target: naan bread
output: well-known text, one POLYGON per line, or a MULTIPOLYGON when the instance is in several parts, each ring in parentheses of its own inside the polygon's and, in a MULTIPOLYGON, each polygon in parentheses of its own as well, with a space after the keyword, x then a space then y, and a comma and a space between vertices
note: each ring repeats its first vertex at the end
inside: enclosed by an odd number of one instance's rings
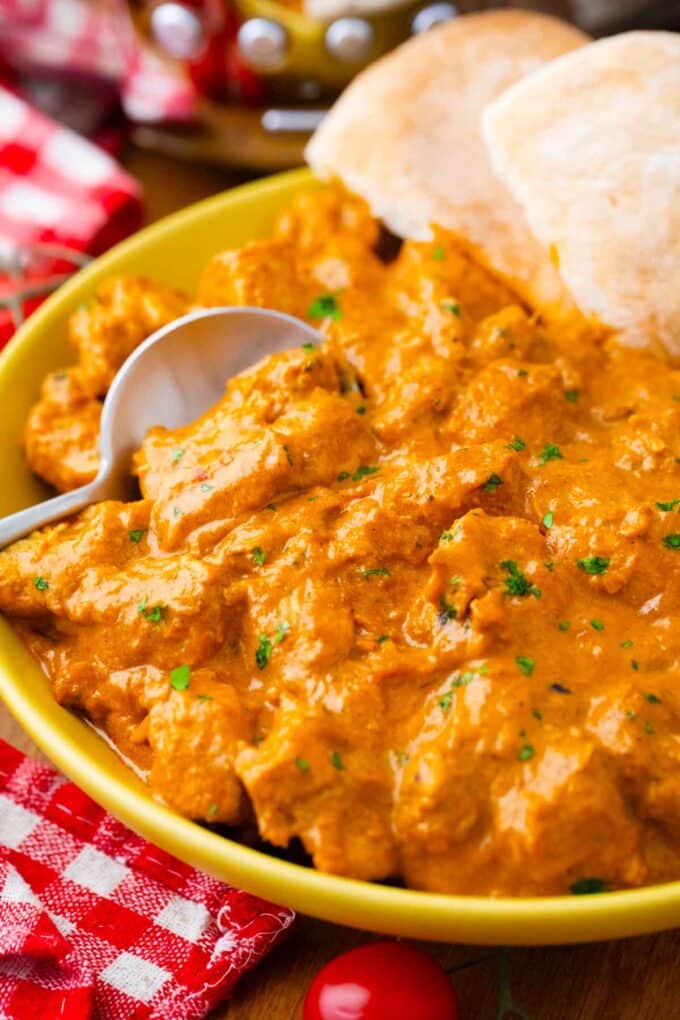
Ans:
POLYGON ((484 118, 484 129, 495 167, 525 211, 531 229, 551 254, 582 312, 621 332, 623 340, 638 346, 663 347, 672 355, 680 355, 680 35, 661 32, 634 32, 596 42, 555 62, 511 88, 491 105, 484 118))
POLYGON ((365 198, 373 211, 397 236, 422 240, 431 236, 432 223, 457 233, 489 267, 504 276, 527 301, 548 315, 574 308, 567 290, 546 255, 529 231, 521 211, 492 170, 481 134, 480 115, 488 103, 513 83, 558 56, 583 45, 589 38, 572 26, 547 16, 520 10, 490 12, 463 16, 409 41, 359 75, 334 106, 308 145, 306 158, 319 177, 338 179, 351 191, 365 198))

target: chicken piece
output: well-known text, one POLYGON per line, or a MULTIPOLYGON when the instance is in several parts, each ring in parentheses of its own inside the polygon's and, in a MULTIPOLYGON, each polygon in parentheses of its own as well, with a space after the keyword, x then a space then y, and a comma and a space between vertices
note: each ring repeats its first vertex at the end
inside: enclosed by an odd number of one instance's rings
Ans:
POLYGON ((55 372, 48 375, 42 385, 40 398, 30 411, 25 432, 25 449, 28 465, 34 473, 63 493, 89 483, 96 475, 99 463, 99 435, 101 408, 100 400, 92 396, 84 385, 78 367, 55 372))

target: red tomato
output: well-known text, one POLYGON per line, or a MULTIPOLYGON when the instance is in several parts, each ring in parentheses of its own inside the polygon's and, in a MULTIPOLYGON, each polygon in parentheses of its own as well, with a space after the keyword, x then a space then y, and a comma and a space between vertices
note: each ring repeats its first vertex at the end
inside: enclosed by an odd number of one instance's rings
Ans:
POLYGON ((303 1020, 458 1020, 458 997, 447 975, 433 958, 421 951, 404 943, 384 941, 365 945, 338 956, 321 969, 310 986, 304 1003, 303 1020))

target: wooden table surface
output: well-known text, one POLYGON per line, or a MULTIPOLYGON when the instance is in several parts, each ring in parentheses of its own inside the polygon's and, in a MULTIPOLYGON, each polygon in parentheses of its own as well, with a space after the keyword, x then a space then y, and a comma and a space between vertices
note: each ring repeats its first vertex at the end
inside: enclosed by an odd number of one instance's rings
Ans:
MULTIPOLYGON (((512 985, 515 1002, 531 1020, 680 1020, 680 931, 610 943, 540 949, 517 949, 512 951, 512 985)), ((253 972, 242 981, 231 1003, 217 1012, 211 1020, 299 1020, 306 988, 319 967, 339 952, 370 938, 364 934, 306 918, 299 918, 288 939, 253 972)), ((198 168, 134 150, 126 158, 126 166, 143 181, 147 190, 147 216, 150 221, 245 178, 217 168, 198 168)), ((433 945, 427 947, 451 972, 460 995, 462 1020, 496 1020, 496 1004, 498 953, 478 947, 433 945)), ((38 755, 37 750, 0 703, 0 736, 27 752, 38 755)), ((517 1014, 509 1014, 502 1020, 509 1020, 517 1014)))

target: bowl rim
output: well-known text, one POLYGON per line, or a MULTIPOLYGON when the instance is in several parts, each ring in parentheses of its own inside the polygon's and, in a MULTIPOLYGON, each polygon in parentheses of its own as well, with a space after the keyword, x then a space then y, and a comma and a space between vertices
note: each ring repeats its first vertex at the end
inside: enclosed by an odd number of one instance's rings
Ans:
MULTIPOLYGON (((670 929, 680 924, 680 881, 599 895, 514 898, 431 893, 341 877, 279 859, 214 832, 170 810, 128 779, 118 778, 106 764, 92 758, 79 746, 73 714, 57 706, 45 679, 45 697, 35 697, 30 684, 23 686, 19 668, 1 653, 12 639, 0 633, 0 695, 20 724, 58 768, 99 803, 135 831, 181 859, 245 890, 324 920, 384 933, 444 941, 452 940, 481 944, 533 945, 596 941, 670 929)), ((214 211, 237 213, 245 200, 269 203, 273 212, 298 189, 314 180, 309 170, 290 171, 234 188, 189 206, 141 230, 80 271, 38 309, 20 329, 0 357, 0 378, 5 378, 20 366, 23 350, 38 341, 94 284, 121 260, 149 242, 160 244, 182 227, 214 211)))

